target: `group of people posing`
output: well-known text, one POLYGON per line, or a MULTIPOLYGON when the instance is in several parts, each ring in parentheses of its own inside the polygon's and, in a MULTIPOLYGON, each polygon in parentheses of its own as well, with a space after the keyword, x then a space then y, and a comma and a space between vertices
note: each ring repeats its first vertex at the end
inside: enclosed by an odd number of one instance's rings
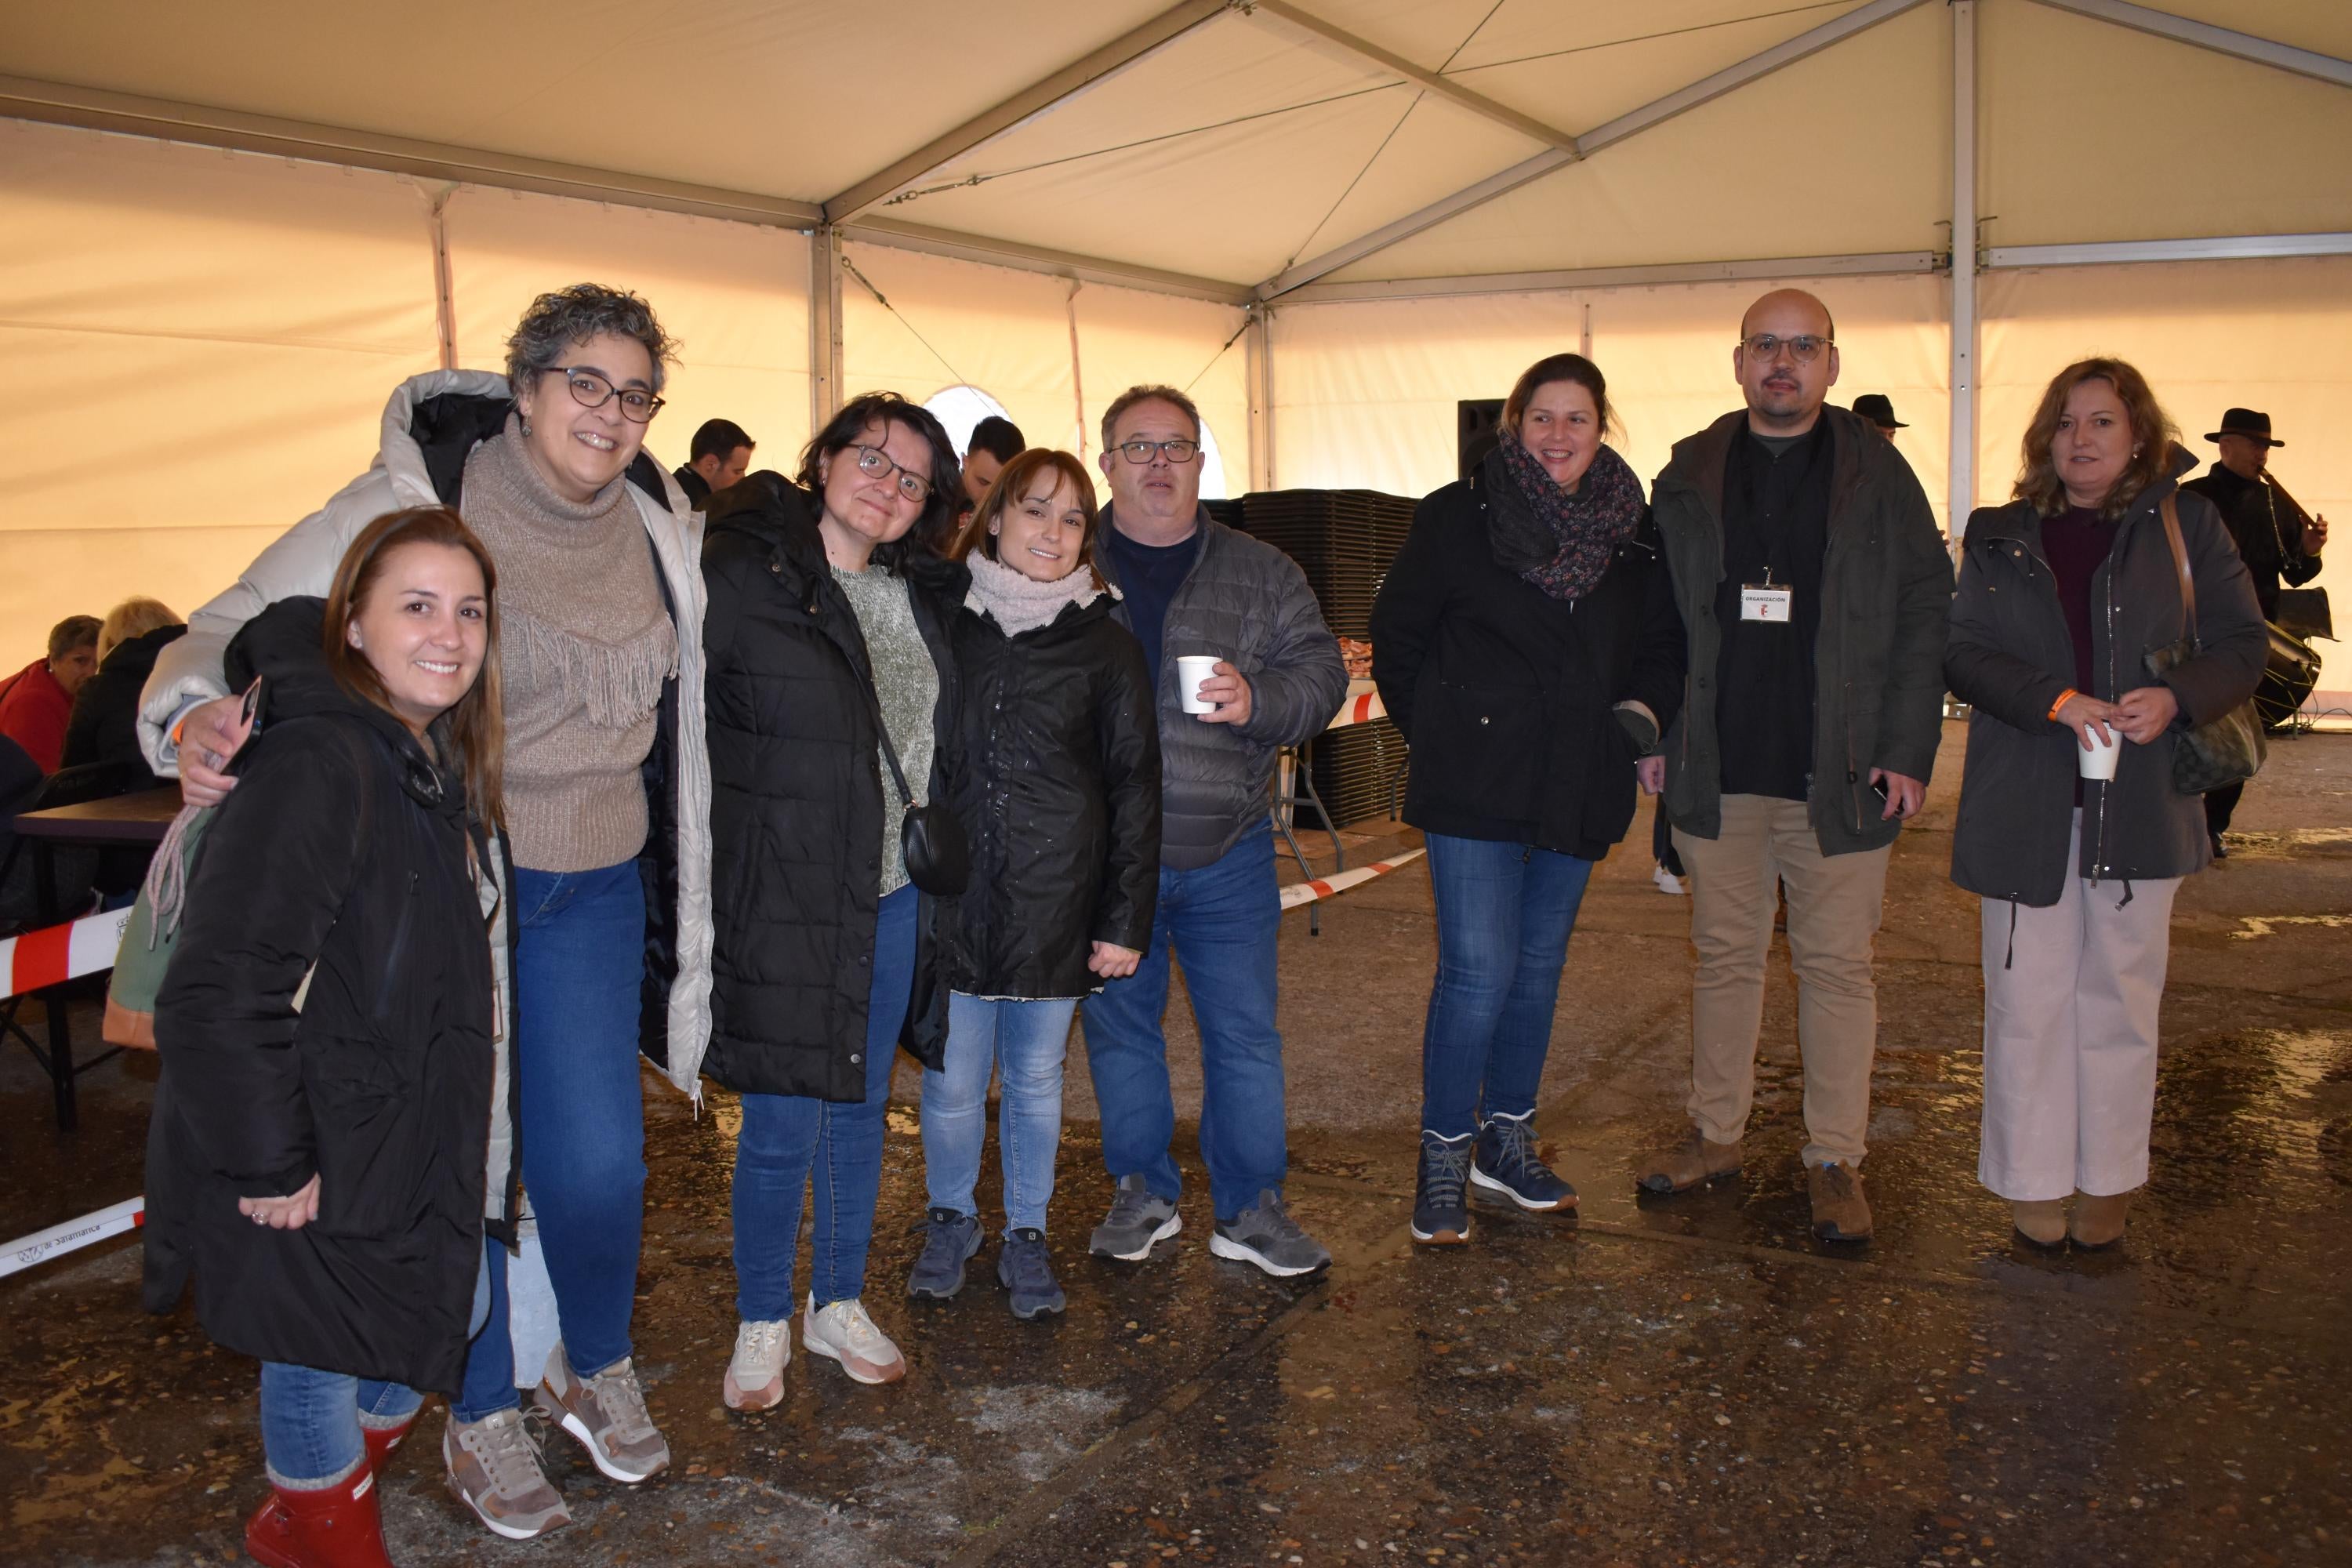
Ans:
MULTIPOLYGON (((1081 1020, 1112 1195, 1090 1251, 1139 1262, 1182 1226, 1163 1011, 1180 962, 1201 1037, 1212 1252, 1286 1277, 1325 1268, 1330 1254, 1289 1215, 1269 785, 1276 752, 1325 728, 1346 690, 1340 653, 1297 564, 1199 507, 1201 420, 1181 391, 1132 388, 1103 417, 1104 510, 1077 457, 1033 449, 1006 459, 962 522, 959 458, 933 416, 894 394, 852 399, 783 472, 749 471, 694 505, 642 448, 674 348, 642 300, 583 284, 536 300, 510 338, 506 373, 433 372, 394 392, 374 465, 275 543, 158 655, 139 719, 150 755, 207 817, 193 855, 166 845, 147 895, 179 925, 154 1015, 163 1067, 149 1150, 148 1303, 168 1311, 192 1279, 206 1331, 258 1360, 269 1495, 247 1524, 247 1549, 270 1564, 384 1563, 373 1473, 438 1392, 449 1484, 493 1531, 529 1540, 568 1518, 520 1417, 521 1389, 615 1481, 644 1482, 670 1463, 632 1361, 644 1194, 640 1052, 698 1100, 706 1078, 740 1096, 732 1218, 739 1330, 721 1392, 738 1410, 780 1403, 793 1341, 862 1383, 897 1380, 908 1362, 863 1304, 896 1051, 921 1061, 927 1219, 908 1291, 953 1298, 986 1241, 977 1194, 991 1075, 1001 1079, 999 1284, 1020 1318, 1064 1309, 1046 1239, 1068 1029, 1081 1020), (514 1367, 507 1269, 527 1202, 562 1332, 544 1368, 514 1367), (803 1201, 812 1255, 795 1289, 803 1201)), ((1580 355, 1544 358, 1519 378, 1494 454, 1424 502, 1373 614, 1373 676, 1414 754, 1405 816, 1425 833, 1438 918, 1413 1235, 1433 1245, 1469 1239, 1471 1190, 1532 1212, 1574 1206, 1531 1127, 1568 940, 1591 869, 1658 790, 1694 881, 1694 1083, 1689 1136, 1638 1173, 1651 1189, 1681 1192, 1739 1168, 1778 885, 1798 975, 1815 1229, 1835 1240, 1870 1236, 1860 1181, 1875 1019, 1870 955, 1891 845, 1927 789, 1946 681, 1977 707, 1954 874, 1986 900, 1986 1179, 2034 1239, 2109 1240, 2145 1173, 2166 907, 2206 852, 2197 800, 2170 793, 2170 737, 2250 694, 2263 658, 2252 591, 2209 506, 2178 500, 2197 597, 2194 651, 2152 677, 2142 656, 2180 637, 2169 425, 2129 365, 2090 360, 2060 374, 2028 435, 2018 501, 1971 519, 1959 594, 1922 491, 1896 450, 1823 397, 1838 373, 1833 325, 1818 300, 1779 291, 1750 309, 1732 358, 1748 405, 1681 444, 1650 494, 1612 447, 1606 382, 1580 355), (2130 740, 2112 783, 2077 784, 2074 752, 2114 731, 2130 740)))

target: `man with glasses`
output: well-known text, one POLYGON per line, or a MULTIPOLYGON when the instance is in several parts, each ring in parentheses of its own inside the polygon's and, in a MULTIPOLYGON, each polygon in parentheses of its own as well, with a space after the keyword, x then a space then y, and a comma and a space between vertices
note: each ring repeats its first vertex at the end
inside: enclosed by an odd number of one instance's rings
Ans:
POLYGON ((1639 763, 1645 789, 1663 789, 1676 847, 1692 877, 1694 946, 1692 1127, 1683 1140, 1639 1170, 1639 1185, 1657 1194, 1681 1193, 1740 1170, 1778 889, 1784 887, 1804 1079, 1805 1163, 1815 1233, 1828 1241, 1867 1241, 1873 1223, 1860 1181, 1876 1023, 1873 956, 1889 856, 1905 820, 1919 812, 1938 742, 1951 568, 1924 492, 1902 455, 1852 412, 1823 404, 1840 372, 1832 316, 1812 295, 1787 289, 1766 294, 1748 310, 1731 361, 1748 405, 1679 443, 1654 489, 1654 507, 1686 631, 1690 692, 1660 754, 1639 763))
POLYGON ((1199 1135, 1216 1220, 1209 1248, 1280 1277, 1305 1274, 1329 1264, 1329 1252, 1286 1213, 1286 1153, 1282 1040, 1276 1027, 1277 897, 1268 795, 1277 749, 1320 732, 1341 705, 1347 680, 1338 645, 1300 569, 1277 549, 1215 523, 1199 504, 1202 425, 1197 408, 1181 391, 1143 385, 1122 394, 1104 415, 1102 468, 1113 496, 1097 533, 1097 566, 1123 596, 1115 615, 1141 642, 1156 693, 1162 766, 1161 868, 1152 942, 1134 976, 1110 982, 1083 1005, 1085 1037, 1115 1201, 1090 1245, 1097 1256, 1139 1261, 1178 1229, 1179 1173, 1170 1150, 1175 1118, 1163 1026, 1172 958, 1181 963, 1201 1040, 1203 1086, 1199 1135), (1187 713, 1179 689, 1180 658, 1208 656, 1218 660, 1197 691, 1214 710, 1187 713))

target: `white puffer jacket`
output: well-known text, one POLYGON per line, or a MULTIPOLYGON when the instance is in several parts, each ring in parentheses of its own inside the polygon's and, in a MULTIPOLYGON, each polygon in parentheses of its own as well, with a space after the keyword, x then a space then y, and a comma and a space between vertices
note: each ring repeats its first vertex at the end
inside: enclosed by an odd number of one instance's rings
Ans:
MULTIPOLYGON (((157 773, 177 776, 177 751, 169 732, 187 706, 226 694, 222 665, 229 642, 244 623, 270 603, 298 595, 325 596, 350 542, 373 519, 402 508, 445 503, 433 472, 445 472, 453 489, 473 440, 419 434, 420 414, 439 432, 468 422, 436 419, 435 399, 452 398, 477 411, 485 400, 511 401, 510 384, 501 374, 445 370, 412 377, 394 391, 383 414, 379 450, 372 467, 263 551, 233 585, 191 615, 188 633, 163 649, 141 699, 140 743, 157 773)), ((670 477, 642 455, 631 471, 629 492, 643 518, 676 623, 678 654, 674 729, 656 742, 676 757, 674 803, 656 803, 654 819, 676 824, 674 866, 674 907, 666 910, 674 971, 669 982, 664 1072, 681 1091, 695 1097, 710 1025, 710 773, 705 731, 701 624, 706 605, 700 564, 703 521, 670 477), (647 474, 659 481, 660 495, 647 493, 647 474)), ((487 436, 498 424, 477 418, 469 423, 487 436)))

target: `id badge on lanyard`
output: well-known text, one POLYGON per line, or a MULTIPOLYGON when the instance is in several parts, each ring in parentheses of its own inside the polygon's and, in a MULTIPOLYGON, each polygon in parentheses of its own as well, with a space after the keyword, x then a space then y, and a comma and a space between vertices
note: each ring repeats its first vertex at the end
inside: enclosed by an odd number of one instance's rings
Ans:
POLYGON ((1740 593, 1741 620, 1748 622, 1788 624, 1791 617, 1793 594, 1790 586, 1772 584, 1770 568, 1768 564, 1762 584, 1743 584, 1740 593))

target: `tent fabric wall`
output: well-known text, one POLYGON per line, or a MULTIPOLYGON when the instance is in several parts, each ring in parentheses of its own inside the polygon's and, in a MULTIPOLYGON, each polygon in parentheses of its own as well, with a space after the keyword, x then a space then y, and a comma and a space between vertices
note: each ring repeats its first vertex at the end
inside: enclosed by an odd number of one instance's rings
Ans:
POLYGON ((0 661, 12 665, 38 652, 50 625, 68 613, 100 614, 130 594, 153 595, 184 613, 226 584, 251 554, 365 465, 388 388, 438 362, 427 194, 403 177, 8 121, 0 122, 0 345, 16 391, 0 426, 0 661))
POLYGON ((646 447, 667 468, 686 463, 692 434, 707 418, 726 416, 744 427, 757 442, 756 466, 789 468, 809 433, 808 305, 810 247, 800 232, 505 190, 461 185, 449 195, 445 214, 457 363, 466 368, 503 369, 506 339, 534 296, 583 279, 632 290, 650 302, 665 330, 679 342, 679 357, 663 391, 667 405, 647 431, 646 447))
MULTIPOLYGON (((1592 357, 1604 372, 1622 433, 1612 439, 1647 483, 1666 463, 1672 444, 1740 405, 1731 362, 1742 311, 1768 285, 1712 283, 1443 299, 1290 306, 1275 311, 1274 348, 1276 442, 1284 485, 1354 486, 1420 496, 1455 477, 1456 400, 1504 397, 1523 368, 1547 354, 1579 349, 1590 310, 1592 357)), ((1843 373, 1834 397, 1885 391, 1911 426, 1898 440, 1940 514, 1947 460, 1948 280, 1921 276, 1826 279, 1810 284, 1834 313, 1843 373)))

